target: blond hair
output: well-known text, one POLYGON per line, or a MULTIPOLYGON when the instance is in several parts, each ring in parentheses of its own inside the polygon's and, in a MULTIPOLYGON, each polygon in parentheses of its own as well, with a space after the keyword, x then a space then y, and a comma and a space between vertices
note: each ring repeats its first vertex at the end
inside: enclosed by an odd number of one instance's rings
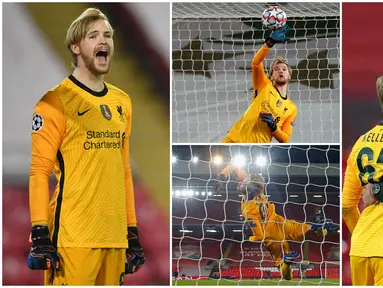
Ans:
POLYGON ((273 70, 276 65, 279 64, 283 63, 284 64, 287 66, 290 77, 291 79, 292 73, 292 69, 289 65, 287 60, 284 57, 280 56, 276 56, 276 57, 271 65, 269 75, 270 80, 273 73, 273 70))
POLYGON ((84 37, 85 37, 89 30, 92 24, 98 20, 104 20, 109 21, 106 15, 102 13, 99 9, 95 8, 88 8, 75 20, 71 24, 67 31, 66 40, 66 45, 68 49, 72 56, 73 61, 72 64, 75 67, 77 67, 77 55, 72 51, 71 46, 74 45, 79 44, 84 37))
POLYGON ((379 77, 376 82, 377 93, 381 104, 381 105, 383 111, 383 75, 379 77))

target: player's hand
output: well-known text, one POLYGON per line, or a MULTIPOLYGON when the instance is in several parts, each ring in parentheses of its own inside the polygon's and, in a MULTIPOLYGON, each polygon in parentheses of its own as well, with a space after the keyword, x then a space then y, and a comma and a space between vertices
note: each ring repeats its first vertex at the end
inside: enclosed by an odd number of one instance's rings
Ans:
POLYGON ((289 41, 289 38, 288 40, 287 35, 290 29, 288 25, 286 25, 281 29, 272 31, 272 32, 266 40, 265 43, 269 48, 273 47, 275 43, 289 41))
POLYGON ((217 193, 221 190, 224 184, 227 180, 225 176, 226 175, 220 174, 219 174, 216 179, 216 183, 214 191, 217 193))
POLYGON ((55 247, 53 245, 49 236, 49 231, 47 226, 40 225, 32 226, 31 235, 32 246, 28 258, 28 268, 35 270, 59 270, 60 266, 60 258, 55 247))
POLYGON ((275 120, 273 117, 271 113, 263 112, 262 111, 259 115, 260 119, 267 124, 270 128, 272 132, 275 132, 277 130, 278 116, 275 120))
POLYGON ((319 221, 319 222, 312 225, 311 230, 315 232, 323 232, 321 233, 325 236, 327 233, 328 232, 335 232, 339 230, 339 225, 335 223, 330 219, 323 219, 319 221))
POLYGON ((125 274, 132 274, 138 271, 143 266, 145 262, 145 258, 144 251, 139 242, 138 237, 138 231, 137 227, 128 227, 128 245, 129 247, 130 248, 126 249, 126 255, 125 274))

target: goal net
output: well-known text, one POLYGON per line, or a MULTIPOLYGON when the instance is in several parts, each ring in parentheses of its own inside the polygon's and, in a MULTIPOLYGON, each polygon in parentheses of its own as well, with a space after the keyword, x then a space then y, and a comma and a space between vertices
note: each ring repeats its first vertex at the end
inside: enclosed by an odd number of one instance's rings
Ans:
MULTIPOLYGON (((172 38, 173 80, 172 119, 173 143, 211 143, 221 141, 234 123, 243 115, 250 103, 253 95, 251 65, 252 59, 270 32, 262 28, 261 17, 264 10, 272 4, 266 3, 172 3, 172 38)), ((294 70, 289 87, 288 95, 297 106, 298 113, 291 141, 295 143, 339 143, 340 119, 339 67, 340 3, 293 3, 277 3, 287 13, 287 23, 292 29, 289 43, 277 44, 270 50, 264 63, 267 72, 275 56, 284 56, 294 70)))
POLYGON ((340 153, 339 146, 253 146, 173 145, 172 184, 172 252, 173 281, 175 285, 209 285, 213 282, 235 284, 264 285, 287 285, 293 281, 298 285, 339 285, 339 253, 340 248, 339 217, 340 153), (265 217, 261 224, 265 235, 262 240, 250 241, 249 237, 253 235, 249 222, 244 219, 241 210, 242 196, 237 189, 240 179, 232 172, 226 181, 222 182, 222 188, 216 193, 217 175, 229 164, 240 169, 247 174, 262 174, 265 179, 265 193, 269 206, 275 205, 275 213, 284 218, 265 217), (300 238, 286 236, 289 232, 285 228, 274 233, 277 222, 284 226, 289 221, 312 224, 317 223, 324 219, 332 219, 336 225, 335 231, 330 231, 324 236, 309 231, 300 238), (286 241, 291 250, 299 253, 299 257, 292 262, 293 279, 288 282, 282 279, 277 261, 274 257, 286 241), (273 252, 268 248, 271 242, 278 248, 273 252), (186 280, 194 283, 181 283, 186 280))

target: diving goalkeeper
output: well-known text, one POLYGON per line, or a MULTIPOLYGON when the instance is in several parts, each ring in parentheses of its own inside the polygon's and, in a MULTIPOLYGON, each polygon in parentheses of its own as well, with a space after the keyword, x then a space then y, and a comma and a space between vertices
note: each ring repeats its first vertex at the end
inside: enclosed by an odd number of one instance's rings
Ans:
POLYGON ((329 219, 322 220, 315 224, 302 223, 292 220, 288 220, 275 212, 275 205, 268 201, 264 193, 264 187, 265 183, 264 179, 261 175, 253 174, 248 174, 237 168, 233 168, 230 163, 218 175, 215 191, 217 192, 221 189, 224 182, 228 180, 229 174, 235 173, 239 180, 237 191, 242 194, 241 212, 246 222, 250 225, 253 234, 248 241, 261 241, 270 253, 275 266, 279 268, 283 279, 288 280, 292 280, 292 269, 291 265, 295 259, 299 257, 299 253, 290 250, 287 240, 302 241, 307 233, 312 232, 321 235, 326 235, 328 231, 336 231, 340 228, 329 219))
POLYGON ((276 57, 271 66, 269 78, 266 76, 262 62, 275 43, 287 41, 288 26, 286 25, 280 30, 273 31, 267 39, 264 44, 254 57, 252 61, 252 79, 254 92, 251 104, 243 115, 232 127, 221 143, 270 143, 273 137, 279 142, 284 143, 289 142, 293 130, 297 109, 294 103, 288 98, 287 91, 289 82, 292 74, 292 70, 285 59, 280 56, 276 57))

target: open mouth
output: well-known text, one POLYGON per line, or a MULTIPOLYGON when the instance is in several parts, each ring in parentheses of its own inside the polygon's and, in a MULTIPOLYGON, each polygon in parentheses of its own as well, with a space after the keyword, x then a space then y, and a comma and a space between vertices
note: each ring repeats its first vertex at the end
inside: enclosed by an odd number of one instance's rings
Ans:
POLYGON ((96 58, 99 60, 104 62, 105 61, 106 63, 108 55, 108 51, 103 49, 101 50, 99 50, 96 54, 96 58))

